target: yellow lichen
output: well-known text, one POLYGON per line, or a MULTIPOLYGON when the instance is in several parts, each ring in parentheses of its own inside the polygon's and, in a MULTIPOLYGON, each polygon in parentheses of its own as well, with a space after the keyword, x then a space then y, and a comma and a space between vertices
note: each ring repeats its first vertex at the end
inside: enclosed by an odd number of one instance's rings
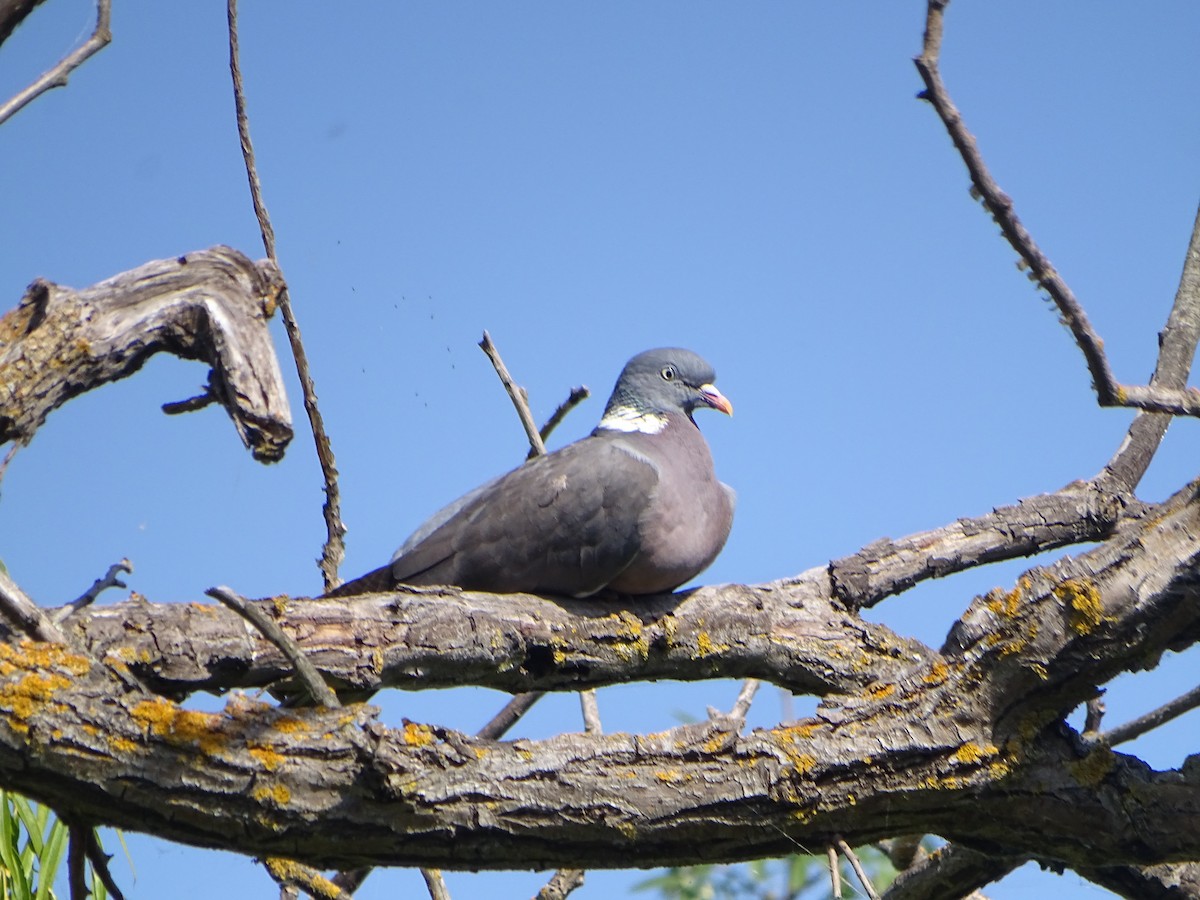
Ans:
POLYGON ((275 785, 273 786, 259 786, 253 789, 252 795, 258 802, 271 802, 278 806, 285 806, 291 799, 290 791, 285 785, 275 785))
POLYGON ((134 752, 138 748, 138 744, 134 741, 123 737, 113 735, 107 737, 107 743, 116 753, 127 754, 134 752))
POLYGON ((275 721, 274 726, 277 731, 287 734, 292 734, 307 730, 310 726, 305 721, 294 716, 284 715, 275 721))
POLYGON ((951 759, 957 763, 964 764, 974 764, 984 759, 995 755, 999 752, 997 747, 993 744, 981 745, 972 741, 968 741, 962 745, 952 754, 951 759))
POLYGON ((261 764, 266 771, 275 771, 285 759, 284 755, 267 746, 260 744, 250 744, 248 747, 248 753, 261 764))
POLYGON ((173 745, 196 744, 204 755, 214 753, 225 745, 227 739, 220 729, 222 717, 216 714, 186 710, 162 697, 140 702, 131 710, 131 714, 141 727, 154 736, 161 737, 173 745))
POLYGON ((700 630, 697 635, 697 648, 699 656, 702 658, 730 649, 728 644, 721 644, 714 642, 706 630, 700 630))
POLYGON ((877 700, 883 699, 891 695, 895 690, 895 685, 890 683, 875 683, 870 686, 867 692, 870 697, 877 700))
POLYGON ((410 746, 417 747, 423 747, 433 744, 436 740, 431 728, 427 725, 411 722, 405 722, 403 730, 403 741, 410 746))
POLYGON ((923 681, 928 684, 935 685, 943 683, 947 679, 949 672, 949 667, 945 662, 937 661, 930 668, 929 672, 923 676, 923 681))
POLYGON ((1088 634, 1103 622, 1101 595, 1095 584, 1090 579, 1067 579, 1053 588, 1054 595, 1068 607, 1067 619, 1069 626, 1078 634, 1088 634))

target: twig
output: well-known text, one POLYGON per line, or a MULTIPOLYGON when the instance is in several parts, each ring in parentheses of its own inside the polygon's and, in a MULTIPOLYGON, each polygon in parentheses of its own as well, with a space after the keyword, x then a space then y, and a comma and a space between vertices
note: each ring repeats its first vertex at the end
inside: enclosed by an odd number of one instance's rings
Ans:
POLYGON ((216 586, 204 592, 231 609, 249 622, 279 649, 294 667, 297 675, 308 691, 312 699, 324 708, 336 708, 341 705, 336 695, 305 656, 293 639, 285 633, 276 622, 269 618, 255 605, 246 601, 226 586, 216 586))
POLYGON ((53 88, 65 86, 71 73, 88 59, 111 42, 112 38, 110 25, 111 11, 111 0, 98 0, 96 26, 91 36, 79 47, 70 53, 32 83, 0 106, 0 124, 2 124, 39 96, 53 88))
POLYGON ((68 875, 69 893, 71 900, 87 900, 90 893, 86 881, 86 829, 77 825, 68 825, 68 875))
POLYGON ((319 871, 296 861, 277 857, 271 857, 263 860, 264 867, 282 890, 298 886, 311 896, 320 900, 346 900, 350 895, 334 881, 324 877, 319 871))
POLYGON ((748 678, 743 681, 741 688, 733 706, 728 716, 739 723, 739 727, 744 723, 753 700, 760 686, 760 680, 753 678, 748 678))
MULTIPOLYGON (((1197 209, 1175 298, 1165 326, 1159 335, 1159 349, 1154 372, 1150 380, 1150 386, 1181 390, 1186 385, 1200 335, 1200 208, 1197 209)), ((1171 421, 1168 415, 1142 412, 1132 422, 1124 440, 1099 477, 1113 479, 1126 490, 1133 491, 1145 473, 1171 421)))
POLYGON ((944 11, 950 0, 929 0, 922 54, 913 61, 927 87, 920 97, 929 101, 939 116, 968 169, 974 188, 1010 243, 1027 266, 1031 275, 1050 295, 1084 355, 1101 405, 1119 405, 1119 387, 1111 372, 1099 338, 1075 296, 1016 216, 1012 200, 1000 189, 984 162, 974 137, 967 129, 942 80, 938 66, 944 25, 944 11))
POLYGON ((840 865, 836 848, 832 845, 827 848, 827 862, 831 879, 831 896, 837 900, 841 900, 842 896, 840 865))
POLYGON ((537 702, 545 695, 546 691, 533 691, 514 695, 507 703, 493 718, 476 733, 477 737, 493 740, 498 740, 537 702))
POLYGON ((209 387, 202 393, 183 400, 164 403, 160 406, 164 414, 171 415, 177 415, 197 411, 219 402, 218 398, 209 387))
POLYGON ((422 868, 420 871, 424 879, 430 895, 431 900, 451 900, 450 895, 446 886, 440 870, 435 868, 422 868))
MULTIPOLYGON (((338 478, 335 459, 317 402, 315 389, 301 335, 290 301, 290 293, 285 286, 280 292, 278 302, 302 388, 304 406, 309 419, 317 454, 323 472, 325 499, 323 510, 327 533, 319 566, 323 576, 324 587, 327 592, 340 583, 338 569, 344 558, 344 537, 346 530, 341 517, 338 478)), ((239 56, 237 24, 237 0, 227 0, 230 59, 238 131, 253 204, 267 254, 278 267, 274 231, 263 198, 250 136, 239 56)))
POLYGON ((108 867, 108 855, 104 852, 97 839, 95 829, 88 826, 81 826, 83 833, 83 841, 86 855, 91 865, 94 879, 98 877, 110 895, 116 900, 125 900, 124 896, 115 881, 108 867))
POLYGON ((1084 355, 1100 405, 1132 407, 1152 411, 1195 416, 1200 414, 1200 391, 1154 385, 1121 385, 1114 377, 1101 341, 1076 297, 1016 215, 1013 202, 1001 189, 986 166, 974 137, 966 127, 941 78, 939 60, 944 24, 944 12, 950 0, 929 0, 922 54, 913 61, 926 86, 920 97, 931 102, 969 171, 974 189, 1029 272, 1030 278, 1048 293, 1084 355))
POLYGON ((563 900, 572 892, 584 883, 585 874, 583 870, 573 869, 559 869, 546 885, 541 888, 536 896, 535 900, 563 900))
POLYGON ((7 452, 6 452, 2 461, 0 461, 0 480, 2 480, 6 472, 9 465, 22 445, 22 441, 14 441, 7 452))
POLYGON ((488 332, 485 330, 479 345, 491 361, 514 405, 535 455, 543 455, 546 451, 543 439, 533 420, 524 389, 515 384, 488 332))
POLYGON ((602 734, 602 727, 594 689, 587 689, 579 692, 582 715, 586 733, 597 735, 602 734))
MULTIPOLYGON (((590 396, 590 390, 585 386, 579 386, 572 388, 567 398, 560 404, 541 428, 539 433, 544 443, 553 431, 563 420, 572 409, 590 396)), ((526 458, 531 459, 538 454, 532 446, 526 458)))
POLYGON ((96 580, 91 587, 75 600, 56 611, 52 618, 56 623, 60 623, 73 614, 84 608, 97 600, 100 593, 109 588, 115 587, 124 589, 128 586, 117 576, 122 572, 128 574, 133 572, 133 565, 126 557, 116 563, 111 565, 104 576, 96 580))
POLYGON ((868 897, 872 900, 879 900, 879 896, 857 855, 844 839, 839 837, 836 841, 837 848, 850 863, 861 883, 868 897))
POLYGON ((1096 737, 1100 729, 1102 719, 1106 711, 1105 703, 1101 697, 1095 697, 1087 701, 1085 722, 1083 732, 1085 736, 1092 737, 1096 737))
POLYGON ((0 569, 0 613, 4 614, 29 636, 40 641, 69 644, 68 638, 59 626, 35 603, 21 589, 6 572, 0 569))
POLYGON ((1094 745, 1112 746, 1129 741, 1195 708, 1200 706, 1200 686, 1197 687, 1142 716, 1114 728, 1095 737, 1092 742, 1094 745))

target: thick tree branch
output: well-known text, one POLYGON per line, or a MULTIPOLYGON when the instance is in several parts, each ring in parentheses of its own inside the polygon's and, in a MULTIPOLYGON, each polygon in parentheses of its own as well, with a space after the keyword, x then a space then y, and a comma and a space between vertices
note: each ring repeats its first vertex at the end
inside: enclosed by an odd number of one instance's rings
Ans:
POLYGON ((1003 877, 1026 861, 1027 857, 1014 857, 984 853, 959 844, 950 844, 928 855, 900 873, 882 895, 882 900, 961 900, 990 883, 1003 877))
POLYGON ((267 325, 282 284, 274 267, 266 262, 255 263, 229 247, 216 247, 168 260, 157 260, 77 292, 40 279, 32 284, 19 305, 0 319, 0 440, 27 443, 50 412, 78 394, 135 373, 152 354, 163 351, 209 363, 213 369, 215 390, 241 437, 257 459, 265 462, 279 460, 292 435, 286 395, 267 325))
MULTIPOLYGON (((395 593, 332 598, 261 601, 331 685, 371 692, 388 686, 417 689, 475 684, 509 691, 577 689, 650 678, 760 677, 801 693, 855 692, 874 682, 893 682, 917 665, 937 658, 928 648, 840 610, 829 602, 829 585, 822 569, 781 585, 708 587, 690 593, 640 600, 636 615, 615 601, 558 601, 527 595, 495 595, 436 588, 397 589, 395 593)), ((231 612, 212 606, 149 603, 135 600, 82 612, 69 620, 98 656, 129 660, 140 676, 167 694, 270 684, 290 675, 291 665, 270 642, 240 626, 231 612)))

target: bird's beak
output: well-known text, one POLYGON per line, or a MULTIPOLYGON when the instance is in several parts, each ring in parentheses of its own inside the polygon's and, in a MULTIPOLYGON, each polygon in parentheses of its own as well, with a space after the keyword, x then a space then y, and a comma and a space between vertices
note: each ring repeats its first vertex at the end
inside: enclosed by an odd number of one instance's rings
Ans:
POLYGON ((707 405, 728 415, 732 416, 733 412, 733 405, 713 384, 704 384, 699 389, 703 399, 707 405))

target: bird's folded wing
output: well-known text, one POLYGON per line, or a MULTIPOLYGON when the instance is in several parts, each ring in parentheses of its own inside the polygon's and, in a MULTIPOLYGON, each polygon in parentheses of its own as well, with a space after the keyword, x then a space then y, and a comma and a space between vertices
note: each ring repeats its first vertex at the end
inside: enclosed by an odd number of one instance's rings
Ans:
POLYGON ((449 517, 392 562, 392 577, 400 584, 451 584, 466 588, 501 592, 532 591, 584 597, 603 588, 635 559, 640 545, 639 521, 658 481, 658 468, 644 456, 630 452, 618 436, 599 434, 533 460, 471 494, 449 517))

